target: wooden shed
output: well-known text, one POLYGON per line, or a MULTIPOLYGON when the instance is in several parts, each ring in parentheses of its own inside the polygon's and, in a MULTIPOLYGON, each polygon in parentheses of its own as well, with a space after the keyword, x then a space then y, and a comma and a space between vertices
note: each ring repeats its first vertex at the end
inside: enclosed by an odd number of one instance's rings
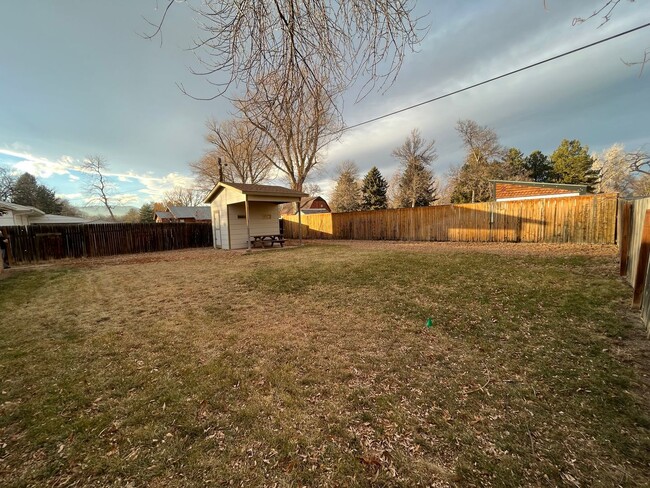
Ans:
POLYGON ((280 234, 278 205, 283 203, 298 202, 307 194, 280 186, 219 182, 207 196, 204 202, 210 204, 211 210, 213 235, 215 248, 228 249, 251 249, 251 236, 262 235, 275 235, 280 234))

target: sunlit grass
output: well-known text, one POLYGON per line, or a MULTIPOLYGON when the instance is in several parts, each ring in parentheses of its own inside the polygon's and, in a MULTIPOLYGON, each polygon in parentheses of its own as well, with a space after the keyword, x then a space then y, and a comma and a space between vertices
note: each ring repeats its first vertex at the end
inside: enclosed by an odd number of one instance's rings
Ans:
POLYGON ((639 326, 624 312, 630 291, 617 277, 612 256, 504 254, 455 250, 453 246, 416 247, 335 245, 242 254, 207 250, 160 254, 161 259, 106 261, 96 265, 19 273, 0 282, 0 371, 3 375, 0 414, 0 483, 10 486, 71 484, 177 486, 231 483, 236 486, 412 486, 419 485, 500 486, 572 484, 645 486, 648 482, 648 420, 635 394, 635 373, 611 352, 610 339, 639 326))

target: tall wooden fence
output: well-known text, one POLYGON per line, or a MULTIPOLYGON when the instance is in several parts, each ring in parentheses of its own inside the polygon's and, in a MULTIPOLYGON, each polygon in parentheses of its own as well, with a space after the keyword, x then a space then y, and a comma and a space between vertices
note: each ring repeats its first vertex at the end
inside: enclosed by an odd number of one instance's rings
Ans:
MULTIPOLYGON (((439 206, 342 213, 302 215, 302 237, 309 239, 411 240, 418 241, 549 242, 560 242, 614 244, 616 237, 617 205, 617 193, 588 196, 439 206)), ((284 235, 288 238, 297 238, 299 234, 298 216, 284 217, 284 235)))
POLYGON ((105 256, 112 255, 161 251, 197 247, 212 246, 212 232, 210 223, 173 223, 159 224, 153 223, 139 224, 117 223, 111 224, 66 225, 41 225, 0 227, 5 236, 9 236, 10 244, 10 258, 15 263, 30 263, 54 259, 105 256))
POLYGON ((650 335, 650 281, 650 226, 646 225, 648 218, 647 213, 650 209, 650 198, 640 198, 632 200, 622 201, 619 207, 619 231, 621 238, 619 242, 621 261, 621 274, 634 289, 633 296, 633 306, 641 309, 642 318, 650 335))

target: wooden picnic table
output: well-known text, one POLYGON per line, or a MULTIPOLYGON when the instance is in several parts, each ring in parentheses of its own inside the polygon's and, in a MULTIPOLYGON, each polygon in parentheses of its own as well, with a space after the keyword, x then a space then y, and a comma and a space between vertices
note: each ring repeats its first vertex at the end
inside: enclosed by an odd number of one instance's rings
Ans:
POLYGON ((266 235, 257 235, 251 236, 251 245, 254 247, 258 246, 261 247, 273 247, 274 244, 278 243, 282 248, 285 240, 281 234, 268 234, 266 235))

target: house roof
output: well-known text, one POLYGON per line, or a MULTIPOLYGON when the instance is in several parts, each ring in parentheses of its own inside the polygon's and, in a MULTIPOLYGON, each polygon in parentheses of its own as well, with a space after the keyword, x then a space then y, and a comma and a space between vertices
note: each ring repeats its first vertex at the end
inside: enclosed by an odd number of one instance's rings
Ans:
POLYGON ((223 188, 230 188, 246 195, 267 195, 282 198, 286 197, 291 198, 308 197, 308 195, 302 192, 279 186, 269 185, 250 184, 225 182, 220 182, 214 187, 204 200, 204 203, 210 203, 213 201, 223 188))
MULTIPOLYGON (((206 206, 186 207, 188 206, 170 206, 168 208, 169 212, 174 218, 179 219, 184 219, 193 218, 196 220, 211 220, 211 212, 210 207, 206 206)), ((171 217, 162 217, 165 218, 173 218, 171 217)))
POLYGON ((303 198, 301 200, 300 208, 303 208, 308 207, 315 201, 323 201, 327 206, 327 201, 326 203, 325 199, 320 196, 313 196, 309 197, 303 198))
POLYGON ((537 182, 523 181, 499 180, 489 180, 489 182, 494 184, 498 183, 537 187, 548 188, 553 188, 586 192, 589 185, 566 184, 537 182))
POLYGON ((0 209, 6 210, 10 210, 14 212, 19 214, 38 215, 44 215, 46 213, 34 207, 30 206, 25 206, 12 203, 4 201, 0 201, 0 209))
POLYGON ((171 212, 163 211, 156 211, 155 214, 155 216, 161 219, 173 219, 174 217, 171 212))
POLYGON ((59 224, 80 224, 95 223, 88 219, 77 217, 57 215, 47 214, 32 218, 29 220, 30 224, 50 224, 54 225, 59 224))

